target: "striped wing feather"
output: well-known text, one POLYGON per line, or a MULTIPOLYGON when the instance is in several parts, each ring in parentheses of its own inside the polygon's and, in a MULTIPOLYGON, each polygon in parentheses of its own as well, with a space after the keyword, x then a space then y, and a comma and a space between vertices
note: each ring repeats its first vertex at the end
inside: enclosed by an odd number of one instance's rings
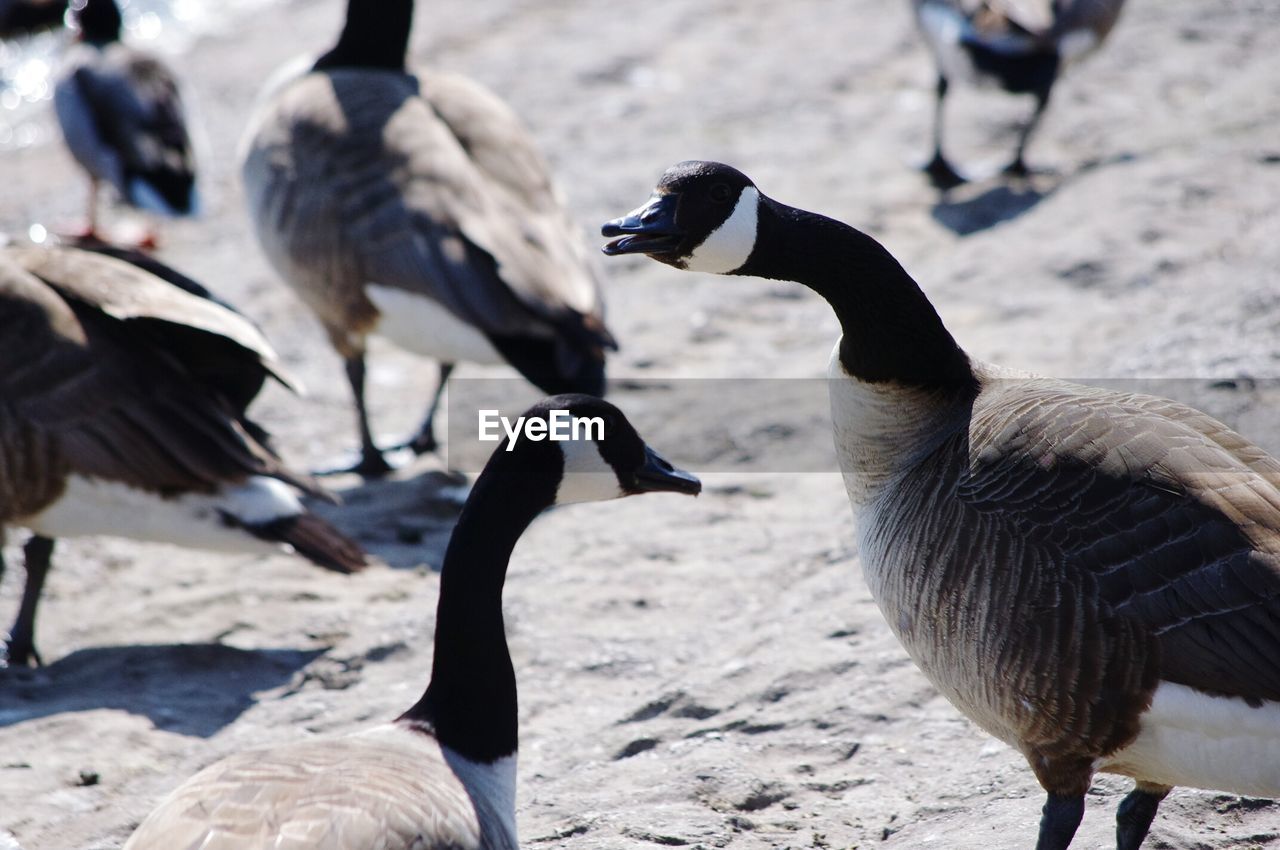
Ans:
MULTIPOLYGON (((114 273, 105 280, 115 288, 113 298, 129 305, 130 322, 146 317, 145 293, 153 284, 168 287, 126 264, 69 250, 56 252, 7 249, 0 256, 5 285, 0 297, 0 313, 23 324, 23 355, 0 359, 0 408, 9 427, 21 429, 24 444, 12 443, 14 453, 50 452, 59 469, 119 482, 157 493, 210 492, 254 474, 272 475, 309 490, 315 486, 288 473, 275 455, 249 434, 242 413, 227 397, 200 383, 200 364, 187 365, 183 350, 168 350, 127 329, 125 322, 104 312, 100 303, 75 297, 94 292, 81 274, 102 267, 114 273)), ((157 322, 181 324, 167 302, 157 322)))
POLYGON ((236 754, 201 771, 177 789, 142 823, 125 850, 292 850, 515 850, 514 843, 481 839, 480 817, 463 787, 444 762, 440 749, 431 737, 384 726, 368 733, 333 739, 313 740, 273 749, 236 754))
POLYGON ((1004 522, 1008 531, 1036 546, 1048 560, 1019 568, 1053 571, 1069 583, 1094 589, 1103 606, 1097 615, 1116 624, 1137 624, 1143 636, 1134 638, 1134 652, 1148 642, 1155 647, 1160 678, 1216 693, 1275 700, 1280 694, 1280 463, 1215 419, 1185 406, 1159 398, 1094 390, 1046 380, 1000 382, 983 394, 970 426, 969 464, 955 490, 965 503, 1004 522))
POLYGON ((550 178, 551 171, 533 139, 514 112, 500 99, 480 85, 460 75, 425 72, 419 76, 434 108, 484 176, 528 246, 536 249, 556 271, 551 275, 529 275, 531 279, 543 278, 533 293, 533 305, 559 301, 582 315, 599 317, 600 303, 594 253, 589 251, 577 225, 570 219, 564 201, 550 178))
POLYGON ((254 324, 230 308, 208 296, 189 292, 134 263, 103 254, 79 250, 51 250, 35 247, 11 247, 4 250, 13 260, 67 296, 84 302, 117 319, 154 319, 207 332, 235 343, 264 364, 274 364, 277 358, 272 347, 254 324))

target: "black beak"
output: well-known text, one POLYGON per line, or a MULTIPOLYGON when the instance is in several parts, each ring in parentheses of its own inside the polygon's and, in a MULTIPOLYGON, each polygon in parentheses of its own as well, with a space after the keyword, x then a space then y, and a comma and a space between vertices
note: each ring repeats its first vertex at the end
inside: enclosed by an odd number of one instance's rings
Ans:
POLYGON ((625 254, 641 253, 650 255, 668 253, 677 249, 683 239, 683 234, 676 224, 675 218, 678 199, 677 194, 654 194, 646 204, 623 217, 608 222, 602 226, 602 235, 607 238, 620 237, 606 244, 602 249, 604 253, 611 256, 625 254))
POLYGON ((635 477, 636 487, 639 492, 674 492, 697 496, 703 488, 700 480, 691 474, 677 468, 652 449, 645 446, 645 463, 637 472, 635 477))

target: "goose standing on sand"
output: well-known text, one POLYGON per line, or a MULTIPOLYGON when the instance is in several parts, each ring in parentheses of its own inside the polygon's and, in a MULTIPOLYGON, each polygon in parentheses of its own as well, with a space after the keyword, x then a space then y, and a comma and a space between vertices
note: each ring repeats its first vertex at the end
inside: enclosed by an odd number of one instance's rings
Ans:
POLYGON ((500 443, 475 483, 450 540, 441 572, 431 679, 421 699, 395 721, 346 737, 316 739, 232 756, 201 771, 173 792, 138 828, 125 850, 170 850, 176 848, 263 850, 285 846, 334 850, 516 850, 515 781, 518 718, 516 681, 504 631, 501 596, 509 561, 519 537, 538 514, 551 505, 604 500, 659 490, 696 495, 701 483, 651 451, 616 407, 595 397, 569 395, 546 399, 525 413, 525 419, 553 423, 553 411, 561 410, 586 427, 571 441, 517 439, 512 451, 500 443))
POLYGON ((604 393, 604 349, 617 347, 604 324, 597 279, 581 235, 569 219, 530 136, 510 109, 492 94, 464 77, 431 72, 412 75, 404 69, 413 0, 349 1, 345 26, 337 44, 306 73, 272 92, 248 128, 243 174, 249 208, 259 240, 273 266, 319 317, 346 366, 361 430, 361 474, 378 475, 390 469, 371 436, 364 396, 366 339, 376 331, 406 350, 440 360, 440 381, 420 430, 407 445, 421 454, 437 447, 432 422, 446 381, 456 362, 508 363, 545 392, 604 393))
POLYGON ((195 215, 199 206, 192 149, 177 81, 171 70, 157 58, 133 49, 120 42, 122 18, 114 0, 86 0, 74 14, 79 30, 79 41, 69 52, 55 87, 55 110, 68 148, 90 179, 86 236, 96 233, 99 183, 110 183, 123 201, 143 211, 166 216, 195 215))
POLYGON ((57 536, 110 535, 227 551, 268 552, 287 546, 321 566, 347 573, 363 568, 366 559, 359 546, 305 508, 295 491, 324 495, 313 483, 290 472, 270 448, 265 433, 245 416, 245 408, 273 370, 274 354, 257 329, 237 313, 171 284, 124 261, 74 249, 0 248, 0 528, 19 525, 34 532, 25 547, 27 585, 7 645, 8 664, 40 663, 33 641, 36 609, 57 536))
POLYGON ((933 158, 923 169, 938 189, 950 189, 966 181, 946 160, 942 148, 943 106, 951 81, 967 81, 995 85, 1012 94, 1031 94, 1035 99, 1034 112, 1021 130, 1015 154, 1004 173, 1021 178, 1029 173, 1024 157, 1026 147, 1048 103, 1053 86, 1064 67, 1085 57, 1101 44, 1115 24, 1125 0, 911 0, 918 25, 934 57, 937 71, 933 158))
POLYGON ((878 242, 841 222, 775 202, 733 167, 689 161, 667 171, 647 205, 604 226, 608 254, 641 253, 681 269, 797 281, 829 301, 843 328, 829 368, 835 444, 858 525, 858 547, 866 579, 883 614, 918 666, 948 699, 983 729, 1022 751, 1047 793, 1037 850, 1066 849, 1083 815, 1085 795, 1096 771, 1130 775, 1137 785, 1118 808, 1117 839, 1120 850, 1139 848, 1162 799, 1176 785, 1280 797, 1280 462, 1209 416, 1173 401, 1093 388, 1001 369, 971 360, 954 340, 915 281, 878 242))

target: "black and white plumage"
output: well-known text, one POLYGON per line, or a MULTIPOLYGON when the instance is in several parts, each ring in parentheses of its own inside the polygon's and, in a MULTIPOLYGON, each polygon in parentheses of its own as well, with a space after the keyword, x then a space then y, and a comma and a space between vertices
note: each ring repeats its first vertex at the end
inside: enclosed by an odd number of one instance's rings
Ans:
POLYGON ((934 57, 937 70, 933 157, 924 169, 936 187, 945 190, 965 182, 965 178, 955 171, 943 153, 942 130, 944 101, 952 82, 994 85, 1009 93, 1034 96, 1035 110, 1020 132, 1015 154, 1004 173, 1017 177, 1029 174, 1024 158, 1026 147, 1048 104, 1053 86, 1064 68, 1088 55, 1103 42, 1117 21, 1125 0, 911 0, 917 23, 934 57))
POLYGON ((96 224, 97 188, 102 181, 112 186, 122 201, 141 210, 165 216, 195 215, 199 207, 194 160, 185 110, 175 74, 158 58, 121 43, 121 15, 113 0, 88 0, 74 15, 81 35, 65 57, 55 88, 55 108, 67 147, 91 180, 88 229, 91 234, 96 224))
POLYGON ((830 391, 836 448, 855 515, 863 571, 883 614, 918 666, 948 699, 982 728, 1021 751, 1047 792, 1038 850, 1066 849, 1083 815, 1085 794, 1098 770, 1131 776, 1136 787, 1120 806, 1116 823, 1120 850, 1139 848, 1162 798, 1177 785, 1280 798, 1280 462, 1218 421, 1174 401, 1077 385, 972 361, 956 343, 917 284, 880 243, 843 223, 770 200, 742 173, 718 163, 691 162, 670 168, 647 205, 604 226, 608 254, 643 253, 678 268, 797 281, 830 302, 844 330, 830 360, 830 391))
POLYGON ((297 493, 325 494, 308 478, 291 473, 270 447, 265 433, 244 412, 268 376, 277 376, 272 349, 254 325, 230 309, 121 260, 80 250, 13 246, 0 249, 0 527, 24 527, 35 533, 27 545, 27 582, 19 614, 7 644, 9 664, 40 661, 34 645, 34 616, 56 537, 110 535, 226 551, 271 552, 287 546, 321 566, 349 573, 364 567, 365 557, 359 546, 306 508, 297 493))
POLYGON ((449 543, 441 574, 431 680, 421 699, 397 720, 347 737, 317 739, 234 755, 203 770, 174 791, 138 828, 125 850, 308 848, 312 850, 516 850, 515 781, 517 743, 516 681, 504 631, 501 596, 509 560, 519 537, 540 512, 551 505, 606 499, 657 491, 697 494, 701 484, 651 451, 618 409, 601 400, 584 396, 560 396, 543 400, 524 416, 550 422, 552 411, 562 410, 583 422, 599 417, 604 431, 582 432, 578 440, 561 442, 518 439, 511 452, 501 443, 474 485, 449 543))
POLYGON ((616 346, 604 323, 597 276, 581 234, 571 221, 527 129, 499 98, 465 77, 434 72, 411 74, 404 67, 413 0, 388 0, 375 4, 351 0, 340 41, 305 74, 277 85, 269 94, 247 130, 242 171, 254 229, 271 263, 316 314, 346 365, 361 429, 362 458, 357 471, 380 475, 389 468, 373 440, 363 402, 366 338, 376 332, 406 350, 441 361, 441 380, 422 426, 409 444, 417 453, 434 449, 433 415, 454 362, 508 363, 545 392, 605 392, 605 351, 616 346))

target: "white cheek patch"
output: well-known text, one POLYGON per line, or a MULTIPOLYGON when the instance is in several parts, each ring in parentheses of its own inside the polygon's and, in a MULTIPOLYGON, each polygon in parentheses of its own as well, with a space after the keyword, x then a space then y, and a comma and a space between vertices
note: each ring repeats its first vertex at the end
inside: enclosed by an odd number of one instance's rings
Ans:
POLYGON ((615 472, 600 454, 594 440, 584 439, 557 442, 564 456, 564 473, 556 495, 555 504, 567 504, 615 499, 624 496, 615 472))
POLYGON ((758 218, 759 192, 753 187, 749 186, 743 189, 731 215, 699 245, 693 251, 685 260, 683 266, 686 270, 722 274, 731 273, 745 265, 755 247, 758 218))

